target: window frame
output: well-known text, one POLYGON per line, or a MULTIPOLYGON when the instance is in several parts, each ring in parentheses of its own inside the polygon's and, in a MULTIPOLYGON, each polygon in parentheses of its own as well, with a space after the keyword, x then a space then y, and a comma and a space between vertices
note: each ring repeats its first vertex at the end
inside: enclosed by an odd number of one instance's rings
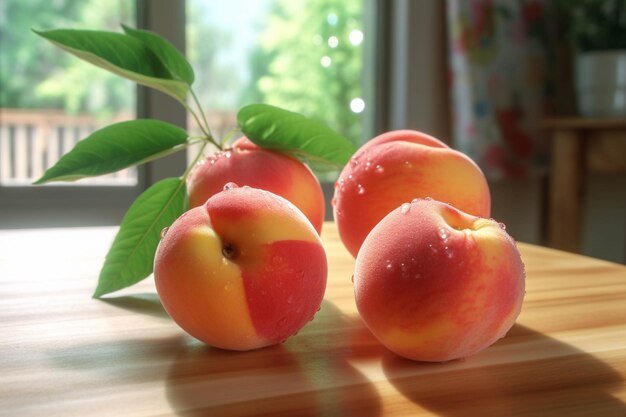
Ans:
MULTIPOLYGON (((53 185, 37 187, 29 186, 0 186, 0 229, 9 228, 19 228, 73 226, 115 225, 119 224, 124 214, 137 196, 151 185, 163 178, 182 175, 186 166, 185 152, 180 152, 165 158, 137 167, 138 183, 134 186, 84 185, 79 186, 57 183, 53 185)), ((169 39, 174 45, 184 51, 185 45, 185 0, 136 0, 136 21, 137 27, 154 31, 169 39)), ((144 87, 138 87, 135 93, 137 98, 136 117, 160 119, 185 128, 186 124, 185 109, 173 99, 144 87)))
MULTIPOLYGON (((369 103, 364 113, 364 133, 362 144, 375 135, 391 129, 411 128, 424 131, 450 142, 448 97, 446 88, 445 31, 445 7, 437 0, 428 0, 417 2, 406 0, 363 0, 365 28, 370 39, 364 53, 363 89, 369 103), (435 63, 430 66, 422 66, 423 62, 435 63)), ((186 151, 138 167, 138 184, 133 187, 124 186, 120 187, 102 185, 77 187, 62 185, 46 187, 0 187, 0 228, 99 225, 118 225, 132 201, 144 190, 162 178, 182 175, 187 165, 186 151)), ((186 31, 185 0, 136 0, 137 27, 152 30, 164 36, 184 53, 186 45, 186 31)), ((137 117, 160 119, 186 128, 186 110, 170 97, 145 87, 137 87, 137 117)), ((327 220, 332 219, 332 209, 329 202, 333 192, 332 182, 322 184, 327 202, 327 220)))
POLYGON ((448 85, 448 77, 446 4, 439 0, 422 0, 418 1, 404 0, 376 0, 378 9, 376 54, 379 54, 377 65, 376 109, 382 114, 378 116, 375 128, 378 133, 395 129, 412 129, 421 131, 434 136, 449 144, 452 142, 451 131, 450 101, 448 85))

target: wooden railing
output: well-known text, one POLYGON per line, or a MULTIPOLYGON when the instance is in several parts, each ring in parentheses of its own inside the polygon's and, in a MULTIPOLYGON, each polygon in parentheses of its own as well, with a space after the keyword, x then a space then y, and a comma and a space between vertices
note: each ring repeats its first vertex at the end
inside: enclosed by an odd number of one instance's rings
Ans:
MULTIPOLYGON (((105 122, 99 121, 93 116, 82 114, 74 115, 68 114, 61 110, 21 109, 1 108, 0 113, 0 185, 7 186, 28 185, 42 176, 46 169, 53 165, 80 140, 86 137, 100 126, 111 123, 131 119, 131 115, 120 114, 105 122)), ((137 181, 137 173, 133 167, 115 173, 82 180, 74 184, 85 185, 134 185, 137 181)), ((216 112, 207 116, 214 135, 221 137, 236 124, 235 114, 231 112, 216 112)), ((190 132, 197 131, 194 119, 189 119, 188 124, 190 132)))
MULTIPOLYGON (((27 185, 41 177, 46 170, 57 162, 60 157, 74 147, 77 142, 96 130, 99 124, 97 119, 91 116, 82 114, 72 115, 59 110, 19 109, 12 109, 2 108, 0 112, 0 185, 27 185)), ((83 185, 134 185, 137 180, 135 169, 128 169, 115 173, 93 178, 86 179, 76 183, 83 185)), ((115 122, 130 118, 130 115, 116 115, 111 122, 115 122)))

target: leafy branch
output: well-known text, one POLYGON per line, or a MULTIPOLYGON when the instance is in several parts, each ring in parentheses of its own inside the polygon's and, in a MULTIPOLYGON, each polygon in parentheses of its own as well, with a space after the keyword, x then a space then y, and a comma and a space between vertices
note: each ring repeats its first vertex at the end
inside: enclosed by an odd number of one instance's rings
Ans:
MULTIPOLYGON (((152 274, 154 255, 160 239, 161 230, 169 225, 187 209, 186 179, 193 165, 202 157, 206 145, 211 144, 219 149, 223 148, 234 132, 221 139, 213 136, 201 104, 192 88, 195 77, 193 69, 183 54, 168 41, 155 33, 123 26, 123 33, 87 30, 75 30, 63 29, 34 32, 60 48, 91 64, 145 86, 162 92, 174 98, 193 116, 203 135, 191 137, 185 130, 160 120, 140 119, 113 124, 96 131, 79 142, 40 178, 34 184, 42 184, 54 181, 74 181, 82 178, 106 174, 148 162, 182 150, 195 143, 203 144, 194 161, 179 178, 167 178, 152 185, 137 198, 126 213, 102 267, 94 297, 99 297, 134 284, 152 274), (188 103, 189 97, 195 110, 188 103)), ((290 154, 303 160, 339 167, 346 163, 356 148, 352 143, 328 127, 299 114, 264 104, 253 104, 240 109, 237 116, 240 129, 252 141, 260 147, 290 154)))

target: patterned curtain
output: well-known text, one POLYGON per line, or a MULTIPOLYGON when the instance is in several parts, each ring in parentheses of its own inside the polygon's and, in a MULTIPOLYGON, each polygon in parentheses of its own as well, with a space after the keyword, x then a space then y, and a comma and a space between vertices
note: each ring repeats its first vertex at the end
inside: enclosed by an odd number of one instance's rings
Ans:
POLYGON ((546 166, 545 142, 542 137, 540 122, 548 107, 550 87, 546 0, 447 0, 447 12, 449 37, 449 59, 451 82, 451 99, 454 146, 469 155, 481 166, 488 178, 521 178, 544 173, 546 166))

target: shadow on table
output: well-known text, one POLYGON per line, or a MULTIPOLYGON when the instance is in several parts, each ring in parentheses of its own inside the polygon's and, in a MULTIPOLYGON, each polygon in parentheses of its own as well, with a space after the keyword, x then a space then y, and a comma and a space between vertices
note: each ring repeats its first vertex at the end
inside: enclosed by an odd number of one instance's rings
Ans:
MULTIPOLYGON (((117 379, 120 383, 127 380, 138 381, 152 381, 163 378, 164 370, 157 366, 141 366, 147 359, 155 362, 167 364, 169 359, 186 346, 186 337, 182 332, 170 331, 167 337, 150 337, 145 334, 138 335, 130 332, 125 332, 124 326, 118 325, 119 339, 93 341, 88 337, 75 339, 67 338, 54 344, 48 351, 48 357, 53 364, 58 367, 85 373, 81 376, 84 384, 89 384, 98 379, 109 378, 117 379)), ((135 313, 143 314, 148 316, 170 320, 156 293, 139 293, 137 294, 101 298, 93 302, 99 302, 135 313)), ((81 382, 76 382, 76 386, 81 386, 81 382)), ((65 382, 74 383, 74 380, 65 382)))
MULTIPOLYGON (((118 385, 155 382, 164 379, 166 398, 175 414, 187 416, 313 416, 328 415, 374 417, 380 415, 380 400, 374 387, 368 379, 349 363, 351 359, 372 357, 380 360, 383 349, 364 327, 359 318, 346 315, 332 303, 325 301, 313 320, 296 336, 279 345, 247 352, 235 352, 212 348, 177 330, 174 323, 167 336, 156 338, 130 336, 125 339, 94 343, 77 343, 69 341, 48 350, 48 359, 58 367, 76 372, 77 378, 71 377, 65 383, 74 387, 100 386, 103 381, 112 381, 118 385)), ((109 305, 149 316, 168 317, 156 294, 137 294, 101 300, 109 305)))
MULTIPOLYGON (((380 415, 380 400, 374 387, 361 373, 349 364, 349 360, 355 356, 372 354, 373 338, 361 344, 355 343, 363 326, 358 318, 351 318, 343 313, 332 303, 325 301, 313 322, 309 323, 300 333, 283 344, 247 352, 232 352, 208 347, 198 344, 180 352, 173 361, 166 380, 167 396, 174 410, 181 415, 198 416, 210 415, 221 416, 314 416, 327 415, 348 416, 352 415, 366 417, 380 415)), ((373 345, 379 357, 380 347, 373 345)))
POLYGON ((104 298, 100 298, 99 300, 110 305, 137 313, 145 314, 156 317, 170 318, 161 303, 158 294, 154 293, 140 293, 138 294, 104 298))
POLYGON ((516 416, 521 415, 544 416, 596 415, 606 417, 626 416, 626 405, 611 395, 611 390, 621 386, 623 379, 613 368, 591 355, 533 330, 516 324, 506 337, 482 353, 468 359, 443 363, 432 363, 416 362, 404 359, 387 352, 383 357, 384 372, 392 384, 410 400, 440 416, 516 416), (515 356, 517 361, 513 363, 498 360, 498 355, 515 356))

